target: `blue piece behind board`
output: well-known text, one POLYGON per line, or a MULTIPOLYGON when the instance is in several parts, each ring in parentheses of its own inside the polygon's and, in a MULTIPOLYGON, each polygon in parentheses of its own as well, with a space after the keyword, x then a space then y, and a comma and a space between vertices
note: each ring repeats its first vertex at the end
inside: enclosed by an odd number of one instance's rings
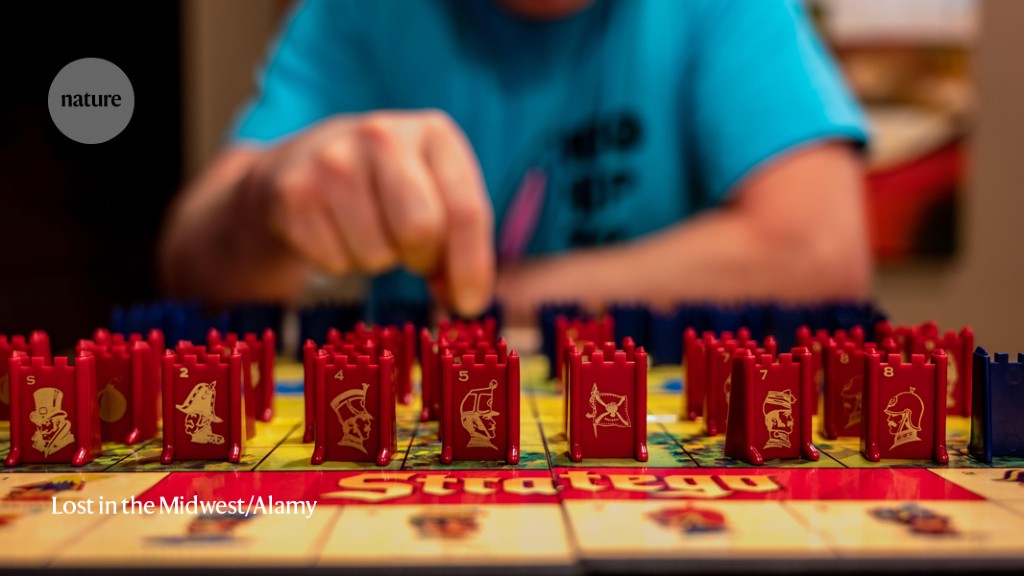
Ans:
POLYGON ((996 353, 993 360, 983 348, 978 347, 973 354, 973 376, 971 430, 969 449, 970 455, 988 464, 996 456, 1024 457, 1024 359, 1024 353, 1018 353, 1016 362, 1010 362, 1008 353, 996 353))
POLYGON ((296 358, 302 359, 302 345, 308 340, 312 340, 319 346, 325 344, 328 331, 333 328, 343 331, 351 331, 358 322, 364 319, 364 305, 360 302, 339 303, 319 304, 302 308, 299 312, 299 338, 296 358))
POLYGON ((617 303, 609 306, 609 313, 613 319, 616 332, 615 336, 617 343, 627 336, 632 338, 637 346, 643 346, 647 351, 652 340, 651 327, 651 311, 645 306, 641 304, 627 304, 617 303))

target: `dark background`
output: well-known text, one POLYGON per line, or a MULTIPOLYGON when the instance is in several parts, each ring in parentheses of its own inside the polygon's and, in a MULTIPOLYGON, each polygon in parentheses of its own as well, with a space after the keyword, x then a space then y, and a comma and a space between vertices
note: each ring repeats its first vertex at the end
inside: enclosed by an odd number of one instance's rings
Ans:
POLYGON ((56 352, 73 345, 97 326, 107 325, 111 306, 152 299, 157 295, 154 253, 163 213, 182 181, 182 75, 180 57, 180 10, 177 2, 105 2, 101 3, 21 3, 5 6, 0 43, 6 61, 4 86, 0 94, 0 334, 21 334, 37 328, 48 330, 56 352), (136 106, 126 130, 109 142, 93 145, 80 144, 63 136, 52 123, 47 106, 48 87, 61 67, 82 57, 106 58, 121 68, 133 84, 136 106))

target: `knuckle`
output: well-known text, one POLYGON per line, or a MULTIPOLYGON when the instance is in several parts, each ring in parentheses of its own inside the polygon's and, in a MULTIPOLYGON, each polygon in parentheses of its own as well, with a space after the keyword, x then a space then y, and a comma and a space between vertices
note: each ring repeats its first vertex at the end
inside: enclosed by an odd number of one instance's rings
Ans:
POLYGON ((334 179, 344 182, 353 182, 356 178, 360 168, 357 160, 348 147, 340 143, 332 143, 324 146, 314 153, 314 161, 318 167, 334 179))
POLYGON ((298 168, 287 168, 279 171, 273 176, 271 185, 282 207, 287 210, 295 210, 314 202, 316 194, 315 190, 306 171, 298 168))
POLYGON ((395 147, 398 138, 396 121, 391 114, 383 113, 369 113, 355 128, 355 133, 358 139, 368 145, 389 149, 395 147))
POLYGON ((398 219, 397 228, 394 232, 396 239, 404 250, 418 252, 436 244, 442 230, 442 221, 424 212, 410 213, 398 219))
POLYGON ((427 109, 420 112, 420 117, 428 129, 438 132, 445 132, 449 133, 457 131, 457 125, 450 115, 443 111, 438 109, 427 109))
POLYGON ((464 228, 477 226, 482 224, 486 224, 488 216, 485 211, 480 209, 478 205, 471 200, 467 199, 451 199, 448 204, 447 211, 448 223, 451 228, 464 228))

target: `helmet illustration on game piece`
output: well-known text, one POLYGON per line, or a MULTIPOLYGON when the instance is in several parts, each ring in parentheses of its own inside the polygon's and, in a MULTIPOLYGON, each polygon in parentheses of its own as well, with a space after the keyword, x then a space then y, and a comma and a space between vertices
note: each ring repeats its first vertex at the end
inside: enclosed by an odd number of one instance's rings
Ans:
POLYGON ((342 437, 338 444, 354 448, 362 452, 367 453, 364 443, 370 436, 373 417, 366 409, 366 394, 369 387, 369 383, 363 383, 360 388, 353 388, 339 394, 331 401, 330 405, 342 427, 342 437))
POLYGON ((790 437, 794 428, 794 420, 792 412, 792 408, 797 399, 789 388, 783 391, 769 391, 763 404, 762 409, 768 434, 768 439, 764 448, 791 448, 790 437))
POLYGON ((905 444, 922 440, 918 437, 918 432, 922 429, 921 424, 924 412, 924 402, 915 392, 915 387, 910 387, 908 391, 898 393, 890 399, 884 412, 887 416, 887 422, 890 433, 894 436, 893 448, 905 444))
POLYGON ((497 426, 494 418, 501 414, 493 409, 494 390, 499 386, 497 380, 492 379, 485 388, 471 389, 464 397, 460 405, 460 414, 462 427, 469 433, 470 437, 467 447, 476 447, 498 449, 491 441, 495 438, 497 426))
POLYGON ((946 398, 947 408, 953 408, 956 404, 955 393, 959 378, 959 372, 955 354, 947 354, 947 391, 946 398))
POLYGON ((176 404, 176 409, 185 414, 185 432, 190 435, 191 442, 199 444, 224 444, 224 437, 213 432, 212 423, 223 423, 222 419, 215 414, 216 388, 217 382, 213 381, 209 383, 199 383, 194 386, 182 404, 176 404))
POLYGON ((861 374, 851 378, 842 388, 841 393, 843 408, 847 415, 847 419, 846 428, 860 423, 862 418, 862 401, 863 391, 861 374))

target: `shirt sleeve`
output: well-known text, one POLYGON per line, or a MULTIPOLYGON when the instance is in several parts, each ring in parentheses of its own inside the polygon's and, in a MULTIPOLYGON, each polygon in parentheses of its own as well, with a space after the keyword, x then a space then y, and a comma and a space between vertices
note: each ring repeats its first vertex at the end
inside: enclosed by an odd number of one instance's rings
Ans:
POLYGON ((696 51, 691 82, 692 134, 702 190, 710 204, 721 202, 746 175, 767 161, 788 150, 817 140, 833 138, 846 139, 863 146, 868 138, 863 112, 851 94, 830 55, 823 46, 798 0, 738 0, 726 2, 714 0, 706 5, 705 15, 697 28, 696 51))
POLYGON ((356 7, 347 0, 308 0, 293 9, 275 43, 267 62, 258 73, 256 94, 237 116, 231 131, 234 140, 262 144, 286 137, 330 115, 343 112, 359 112, 369 110, 374 99, 373 84, 367 76, 368 46, 359 33, 356 7))

